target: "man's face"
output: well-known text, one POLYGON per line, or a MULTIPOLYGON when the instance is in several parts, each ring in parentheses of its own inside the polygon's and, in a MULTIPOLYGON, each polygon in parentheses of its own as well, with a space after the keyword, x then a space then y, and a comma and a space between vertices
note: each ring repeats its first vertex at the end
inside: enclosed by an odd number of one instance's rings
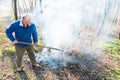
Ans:
POLYGON ((31 22, 31 20, 26 18, 23 19, 23 24, 26 26, 30 24, 31 22))

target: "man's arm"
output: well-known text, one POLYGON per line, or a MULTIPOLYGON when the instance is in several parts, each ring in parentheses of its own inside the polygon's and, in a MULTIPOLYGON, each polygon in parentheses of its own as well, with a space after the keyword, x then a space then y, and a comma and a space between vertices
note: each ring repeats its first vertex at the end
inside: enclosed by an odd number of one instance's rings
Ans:
POLYGON ((10 40, 10 41, 14 42, 15 40, 15 39, 12 33, 14 32, 14 24, 12 24, 5 30, 7 31, 5 31, 7 36, 10 40))
POLYGON ((33 32, 32 33, 34 44, 37 44, 38 42, 38 36, 37 32, 36 27, 37 26, 33 25, 33 32))

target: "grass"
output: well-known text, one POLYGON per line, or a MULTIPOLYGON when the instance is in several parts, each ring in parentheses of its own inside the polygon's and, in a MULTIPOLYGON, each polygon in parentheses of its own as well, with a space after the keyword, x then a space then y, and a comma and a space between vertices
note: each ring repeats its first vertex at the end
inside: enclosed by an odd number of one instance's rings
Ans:
POLYGON ((112 54, 115 54, 120 55, 120 40, 119 39, 115 39, 117 40, 107 42, 106 45, 106 49, 110 51, 111 51, 112 54))
POLYGON ((106 80, 120 80, 120 61, 119 63, 120 59, 120 40, 119 39, 115 39, 115 40, 103 42, 101 41, 97 42, 99 41, 94 42, 94 44, 96 48, 98 48, 102 49, 100 48, 104 49, 105 53, 105 57, 112 61, 111 63, 109 63, 111 62, 107 63, 107 69, 106 69, 104 74, 102 75, 104 76, 106 80), (117 63, 119 64, 114 64, 117 63))
MULTIPOLYGON (((110 41, 106 43, 106 51, 107 49, 109 53, 110 51, 110 54, 106 54, 107 57, 111 59, 113 59, 114 62, 116 62, 120 61, 120 40, 116 39, 114 41, 110 41)), ((107 80, 120 80, 120 64, 118 63, 117 65, 112 67, 110 66, 111 69, 115 71, 111 71, 111 72, 106 70, 106 72, 105 76, 107 80), (109 72, 111 73, 106 73, 109 72)), ((114 63, 113 62, 113 64, 114 64, 114 63)))

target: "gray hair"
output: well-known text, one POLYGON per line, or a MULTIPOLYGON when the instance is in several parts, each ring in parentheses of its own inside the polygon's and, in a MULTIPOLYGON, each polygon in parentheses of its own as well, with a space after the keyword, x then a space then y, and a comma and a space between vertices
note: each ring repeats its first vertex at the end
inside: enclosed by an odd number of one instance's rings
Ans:
POLYGON ((31 21, 31 17, 30 13, 26 13, 22 16, 22 20, 25 19, 30 19, 31 21))

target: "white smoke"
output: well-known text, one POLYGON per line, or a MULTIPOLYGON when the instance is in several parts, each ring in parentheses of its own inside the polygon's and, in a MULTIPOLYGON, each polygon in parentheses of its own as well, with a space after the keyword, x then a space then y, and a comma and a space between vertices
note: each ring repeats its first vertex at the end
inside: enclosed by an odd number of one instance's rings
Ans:
MULTIPOLYGON (((110 0, 71 0, 44 0, 42 1, 43 6, 42 4, 43 13, 39 13, 39 7, 38 9, 36 8, 33 13, 37 15, 34 15, 34 16, 36 24, 41 25, 38 27, 42 29, 42 35, 45 45, 61 49, 66 49, 70 50, 72 48, 77 48, 77 50, 84 52, 82 53, 93 54, 100 54, 100 51, 101 49, 99 49, 93 44, 98 41, 102 41, 104 42, 110 40, 112 40, 116 31, 115 19, 116 20, 120 18, 115 16, 119 16, 120 10, 118 13, 120 1, 118 0, 114 1, 110 0)), ((40 60, 39 61, 47 62, 52 65, 55 63, 56 66, 59 62, 66 64, 70 62, 74 62, 75 61, 73 57, 69 56, 67 54, 60 52, 55 51, 51 53, 48 53, 43 51, 40 56, 41 56, 40 60)), ((102 45, 102 50, 104 48, 102 45)))

